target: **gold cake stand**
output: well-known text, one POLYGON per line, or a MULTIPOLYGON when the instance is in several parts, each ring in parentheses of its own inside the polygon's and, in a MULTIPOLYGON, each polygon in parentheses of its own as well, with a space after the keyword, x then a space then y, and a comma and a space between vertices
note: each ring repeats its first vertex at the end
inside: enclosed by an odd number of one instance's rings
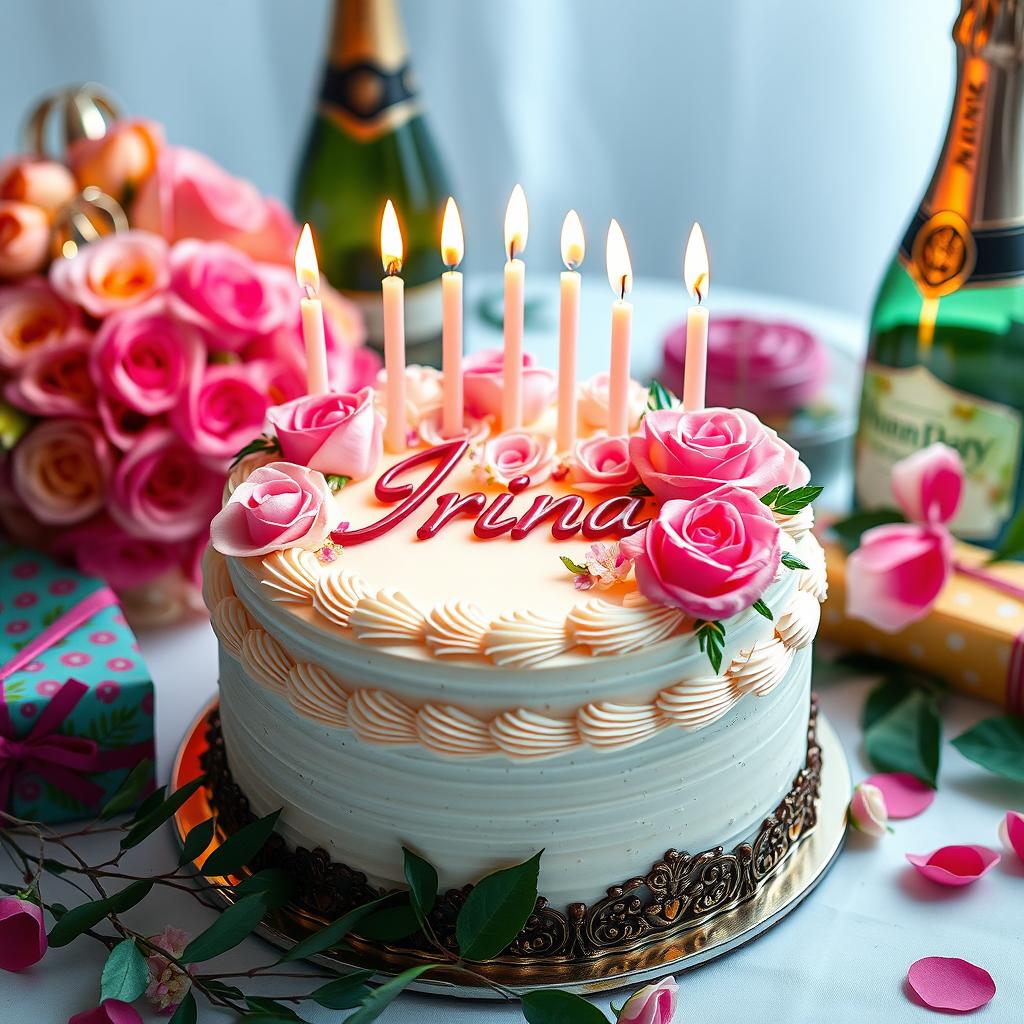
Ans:
MULTIPOLYGON (((812 892, 836 860, 846 836, 846 810, 851 790, 851 777, 844 750, 832 726, 819 709, 817 720, 817 740, 823 756, 817 824, 758 891, 742 904, 680 934, 625 953, 611 954, 584 964, 555 964, 539 966, 479 965, 479 972, 512 989, 562 988, 583 996, 622 988, 692 968, 727 953, 757 938, 788 915, 812 892)), ((321 954, 312 960, 339 969, 372 969, 388 976, 424 960, 361 944, 357 949, 321 954)), ((169 788, 171 793, 202 773, 200 760, 207 748, 207 718, 218 707, 216 698, 207 705, 186 732, 173 765, 169 788)), ((279 948, 288 949, 328 922, 295 907, 287 906, 269 913, 256 932, 279 948)), ((416 991, 465 998, 495 999, 495 992, 486 986, 470 984, 443 964, 408 987, 416 991)), ((208 793, 201 787, 173 817, 179 844, 191 828, 218 812, 208 793)), ((233 878, 208 879, 217 886, 211 893, 226 906, 234 902, 233 878)), ((225 838, 218 832, 210 846, 194 863, 195 870, 225 838)))

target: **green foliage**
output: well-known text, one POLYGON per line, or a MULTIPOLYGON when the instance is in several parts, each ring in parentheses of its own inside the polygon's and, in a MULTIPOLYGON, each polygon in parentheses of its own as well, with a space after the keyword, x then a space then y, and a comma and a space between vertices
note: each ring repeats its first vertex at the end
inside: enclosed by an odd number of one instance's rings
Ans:
POLYGON ((805 486, 791 489, 781 485, 774 488, 762 497, 761 501, 779 516, 789 516, 794 515, 813 502, 821 493, 823 488, 819 486, 805 486))
POLYGON ((696 620, 694 624, 694 631, 699 643, 700 650, 707 654, 715 674, 720 671, 723 658, 725 635, 725 628, 722 622, 715 620, 696 620))
POLYGON ((284 870, 271 868, 262 870, 248 877, 234 887, 234 894, 239 897, 261 893, 270 909, 282 906, 292 898, 294 889, 294 884, 291 877, 284 870))
POLYGON ((475 885, 469 893, 456 921, 456 936, 460 952, 464 960, 487 961, 500 953, 516 936, 534 910, 537 899, 537 883, 541 851, 525 862, 490 874, 475 885))
POLYGON ((377 942, 392 942, 409 937, 419 930, 420 922, 412 906, 408 902, 394 906, 381 908, 363 920, 355 930, 361 937, 377 942))
POLYGON ((205 876, 227 876, 236 874, 252 860, 264 846, 273 832, 282 810, 278 810, 245 826, 225 839, 223 843, 214 850, 203 864, 202 871, 205 876))
POLYGON ((153 762, 144 758, 135 765, 115 792, 101 810, 99 816, 101 820, 108 820, 122 813, 127 812, 139 797, 143 789, 152 776, 153 762))
POLYGON ((188 832, 182 845, 182 852, 179 858, 179 866, 184 866, 193 863, 208 847, 215 831, 215 820, 211 817, 196 825, 188 832))
POLYGON ((268 909, 267 901, 262 893, 244 897, 230 906, 205 930, 191 940, 186 947, 180 959, 189 964, 207 961, 235 947, 253 932, 262 920, 268 909))
POLYGON ((384 896, 355 908, 297 944, 284 954, 283 961, 301 960, 337 947, 348 934, 354 930, 356 925, 391 897, 384 896))
POLYGON ((434 967, 431 963, 410 968, 390 979, 365 997, 359 1009, 346 1020, 346 1024, 368 1024, 376 1019, 401 992, 407 985, 434 967))
POLYGON ((366 984, 373 975, 371 970, 356 971, 325 984, 311 993, 309 998, 325 1008, 339 1010, 359 1007, 370 991, 366 984))
POLYGON ((989 718, 978 723, 952 740, 953 746, 964 756, 987 770, 1019 782, 1024 782, 1024 717, 1005 715, 989 718))
POLYGON ((112 999, 130 1003, 143 994, 148 983, 148 969, 145 959, 132 939, 125 939, 111 950, 102 971, 100 1001, 112 999))
POLYGON ((197 1006, 195 997, 192 991, 190 990, 179 1005, 170 1019, 169 1024, 197 1024, 197 1006))
POLYGON ((907 772, 933 788, 937 788, 937 777, 939 768, 942 733, 941 719, 934 695, 922 689, 915 688, 886 711, 881 709, 881 698, 877 698, 878 706, 871 711, 871 723, 865 732, 864 743, 869 758, 878 771, 907 772))
POLYGON ((120 844, 123 851, 139 844, 175 814, 205 782, 205 776, 200 776, 150 808, 147 808, 148 800, 139 809, 128 832, 122 839, 120 844), (143 814, 143 809, 148 812, 143 814))
POLYGON ((339 493, 347 484, 351 482, 351 477, 346 475, 330 474, 325 477, 328 486, 333 493, 339 493))
POLYGON ((626 494, 630 497, 643 498, 652 497, 654 492, 645 484, 641 482, 639 482, 632 487, 626 494))
POLYGON ((49 933, 49 944, 54 947, 60 947, 66 945, 85 932, 93 928, 111 914, 118 914, 126 912, 146 897, 154 884, 152 880, 140 880, 132 883, 122 890, 112 896, 82 904, 69 910, 59 918, 49 933))
POLYGON ((403 847, 405 879, 409 887, 411 906, 422 927, 435 904, 438 888, 438 874, 433 865, 409 849, 403 847))
POLYGON ((882 509, 878 510, 857 512, 846 518, 838 521, 830 525, 830 530, 848 551, 852 551, 858 547, 863 533, 878 526, 907 522, 902 514, 894 509, 882 509))
POLYGON ((675 408, 679 403, 677 398, 657 380, 652 380, 649 385, 647 403, 647 409, 652 411, 675 408))
POLYGON ((762 599, 759 599, 752 604, 752 609, 769 620, 775 619, 769 606, 762 599))
POLYGON ((529 1024, 608 1024, 608 1019, 603 1012, 583 998, 565 991, 542 989, 525 993, 522 997, 522 1008, 525 1019, 529 1024))
POLYGON ((1024 508, 1021 508, 1006 527, 1001 542, 989 559, 989 564, 1000 561, 1011 560, 1019 560, 1024 558, 1024 508))
POLYGON ((783 552, 781 559, 782 565, 792 570, 807 570, 809 567, 799 558, 791 552, 783 552))
POLYGON ((583 564, 574 562, 570 557, 564 556, 559 556, 560 560, 570 572, 576 575, 589 575, 589 569, 583 564))
POLYGON ((122 707, 101 713, 90 721, 85 733, 86 737, 96 742, 101 749, 110 749, 126 746, 135 741, 137 726, 138 707, 122 707))
POLYGON ((233 469, 249 455, 258 454, 281 454, 281 449, 277 436, 264 434, 256 438, 243 447, 234 457, 230 468, 233 469))

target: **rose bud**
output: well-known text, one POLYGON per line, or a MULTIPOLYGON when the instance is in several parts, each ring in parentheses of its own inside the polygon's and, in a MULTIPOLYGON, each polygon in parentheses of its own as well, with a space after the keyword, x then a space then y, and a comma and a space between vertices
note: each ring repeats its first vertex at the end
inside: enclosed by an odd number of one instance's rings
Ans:
POLYGON ((884 797, 880 789, 873 785, 865 783, 856 787, 848 809, 848 820, 855 829, 875 838, 883 836, 887 832, 888 815, 884 797))
POLYGON ((630 997, 618 1013, 617 1024, 671 1024, 676 1010, 678 988, 673 977, 669 976, 663 979, 655 985, 649 985, 639 990, 630 997))
POLYGON ((13 897, 0 898, 0 971, 19 972, 39 962, 45 954, 48 945, 42 910, 38 905, 13 897))

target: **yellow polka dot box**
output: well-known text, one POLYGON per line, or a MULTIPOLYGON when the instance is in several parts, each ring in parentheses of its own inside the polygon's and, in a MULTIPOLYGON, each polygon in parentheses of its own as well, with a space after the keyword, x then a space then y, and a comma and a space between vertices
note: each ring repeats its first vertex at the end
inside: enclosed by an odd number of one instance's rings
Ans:
POLYGON ((851 650, 882 656, 937 675, 960 690, 1005 706, 1013 713, 1024 714, 1024 601, 1011 593, 1024 587, 1024 562, 986 564, 991 552, 959 542, 955 546, 954 570, 927 617, 890 634, 846 614, 846 552, 836 541, 825 541, 829 592, 823 611, 819 637, 851 650))

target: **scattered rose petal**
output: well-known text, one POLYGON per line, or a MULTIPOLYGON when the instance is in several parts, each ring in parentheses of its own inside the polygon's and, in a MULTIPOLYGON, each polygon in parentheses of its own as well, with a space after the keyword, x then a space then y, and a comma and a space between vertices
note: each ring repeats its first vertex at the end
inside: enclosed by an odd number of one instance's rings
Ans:
POLYGON ((1024 813, 1008 810, 999 828, 999 836, 1006 849, 1014 851, 1020 859, 1024 861, 1024 813))
POLYGON ((933 882, 948 886, 963 886, 974 882, 994 867, 1001 859, 999 854, 987 847, 976 845, 950 845, 938 849, 929 854, 906 854, 906 858, 921 875, 933 882))
POLYGON ((923 782, 908 773, 902 772, 876 774, 865 780, 866 783, 876 786, 883 794, 890 819, 904 819, 917 816, 929 807, 935 799, 936 791, 923 782))
POLYGON ((934 1009, 965 1012, 974 1010, 988 1003, 995 995, 996 987, 991 975, 984 969, 960 958, 927 957, 917 961, 910 967, 907 978, 910 988, 923 1004, 934 1009))

